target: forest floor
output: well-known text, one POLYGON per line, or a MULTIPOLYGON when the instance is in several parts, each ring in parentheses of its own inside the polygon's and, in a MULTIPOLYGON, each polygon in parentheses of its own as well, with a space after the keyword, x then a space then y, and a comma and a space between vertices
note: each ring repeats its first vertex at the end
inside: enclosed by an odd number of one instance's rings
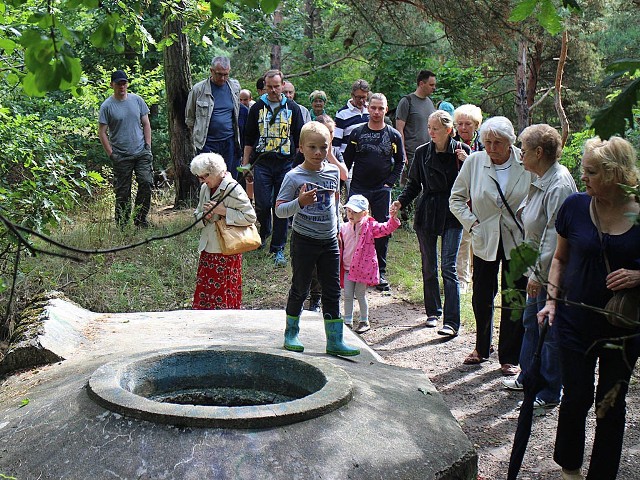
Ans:
MULTIPOLYGON (((391 294, 383 294, 373 289, 367 291, 370 307, 371 330, 361 336, 386 362, 398 366, 422 370, 441 394, 465 433, 477 450, 479 458, 479 480, 506 479, 512 443, 519 415, 517 404, 523 393, 506 390, 502 385, 497 354, 493 354, 490 360, 480 365, 471 366, 463 365, 462 360, 474 349, 475 333, 462 331, 458 337, 449 340, 437 335, 437 328, 424 327, 426 317, 422 306, 408 303, 394 296, 392 287, 391 294)), ((560 469, 552 459, 558 412, 558 408, 535 412, 532 433, 519 478, 523 480, 556 480, 560 478, 560 469)), ((640 372, 637 367, 628 396, 625 438, 618 480, 636 479, 640 468, 640 372)), ((592 410, 588 419, 585 470, 588 463, 595 425, 595 416, 592 410)))

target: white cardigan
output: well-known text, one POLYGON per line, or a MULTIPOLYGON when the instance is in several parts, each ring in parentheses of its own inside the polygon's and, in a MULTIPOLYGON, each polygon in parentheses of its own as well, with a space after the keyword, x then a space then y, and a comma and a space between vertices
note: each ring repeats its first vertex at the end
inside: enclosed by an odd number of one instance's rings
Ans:
MULTIPOLYGON (((498 248, 501 239, 506 258, 510 259, 511 249, 523 242, 523 236, 505 205, 499 206, 502 202, 496 185, 497 177, 494 165, 486 151, 473 152, 465 161, 453 186, 449 201, 450 209, 466 230, 471 232, 473 254, 486 261, 496 261, 498 248), (471 227, 478 220, 479 226, 471 227), (471 208, 466 204, 471 199, 471 208)), ((502 191, 514 214, 527 195, 531 184, 535 176, 525 170, 520 159, 520 149, 512 145, 510 157, 512 165, 509 169, 509 178, 506 189, 502 191)))
MULTIPOLYGON (((201 186, 198 205, 194 213, 195 219, 199 220, 195 227, 202 229, 199 244, 199 252, 205 251, 209 253, 221 253, 221 250, 214 221, 222 217, 214 213, 210 221, 203 222, 202 219, 204 214, 203 205, 211 200, 216 201, 223 196, 226 190, 232 188, 237 182, 228 174, 223 179, 221 183, 212 196, 209 188, 204 182, 201 186)), ((242 187, 238 184, 233 190, 223 201, 223 205, 227 208, 226 219, 226 224, 231 225, 245 226, 255 223, 257 218, 255 211, 246 193, 242 187)))

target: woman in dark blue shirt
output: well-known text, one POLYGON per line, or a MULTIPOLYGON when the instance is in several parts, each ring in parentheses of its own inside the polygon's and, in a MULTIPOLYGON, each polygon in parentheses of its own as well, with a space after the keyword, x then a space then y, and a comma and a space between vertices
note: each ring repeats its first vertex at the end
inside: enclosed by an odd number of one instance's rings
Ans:
POLYGON ((550 325, 555 329, 559 343, 564 390, 559 414, 554 459, 562 468, 562 478, 570 480, 583 479, 581 469, 584 454, 586 417, 595 399, 597 416, 595 436, 587 480, 615 480, 619 467, 625 423, 626 397, 629 380, 640 351, 640 340, 632 334, 640 332, 610 325, 604 315, 589 307, 604 308, 614 292, 640 285, 640 225, 634 222, 640 213, 640 205, 618 185, 638 185, 639 175, 636 165, 636 152, 630 143, 618 137, 606 141, 596 138, 586 141, 582 164, 582 178, 587 192, 572 195, 565 201, 558 214, 556 225, 558 241, 549 276, 549 298, 538 316, 540 322, 548 315, 550 325), (598 383, 594 393, 594 374, 597 360, 599 364, 598 383), (610 273, 606 266, 605 255, 610 265, 610 273))

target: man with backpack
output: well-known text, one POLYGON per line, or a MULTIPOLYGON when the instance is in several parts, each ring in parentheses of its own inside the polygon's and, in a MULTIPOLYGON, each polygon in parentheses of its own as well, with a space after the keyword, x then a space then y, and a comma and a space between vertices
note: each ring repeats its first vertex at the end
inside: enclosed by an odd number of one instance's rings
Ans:
MULTIPOLYGON (((382 93, 375 93, 371 96, 368 109, 369 117, 368 122, 355 128, 350 134, 348 144, 343 155, 347 169, 353 168, 351 184, 349 192, 350 197, 357 194, 365 196, 369 202, 371 215, 376 221, 383 223, 389 220, 389 209, 391 201, 391 190, 400 177, 404 166, 404 149, 401 135, 396 129, 385 124, 385 115, 387 111, 387 99, 382 93)), ((375 239, 375 245, 378 261, 380 281, 376 288, 381 291, 389 291, 389 284, 386 278, 386 259, 389 236, 375 239)))
POLYGON ((396 110, 396 129, 401 133, 405 150, 405 156, 407 164, 402 176, 401 183, 403 186, 406 182, 406 175, 414 158, 417 147, 430 141, 427 125, 429 116, 436 110, 434 105, 430 97, 434 92, 436 88, 436 78, 434 73, 428 70, 421 70, 417 76, 417 87, 414 92, 403 97, 398 104, 396 110))

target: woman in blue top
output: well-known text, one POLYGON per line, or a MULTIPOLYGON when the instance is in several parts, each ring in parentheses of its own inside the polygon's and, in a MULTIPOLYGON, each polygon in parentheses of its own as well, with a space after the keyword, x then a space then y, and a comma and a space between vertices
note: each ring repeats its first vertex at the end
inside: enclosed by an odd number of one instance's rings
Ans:
POLYGON ((619 466, 625 422, 625 401, 629 380, 640 351, 640 340, 636 337, 621 339, 639 332, 612 326, 604 316, 589 307, 604 308, 614 291, 640 286, 640 225, 633 222, 640 212, 640 205, 625 193, 619 184, 638 185, 639 174, 636 164, 636 152, 630 143, 618 137, 603 141, 596 137, 586 142, 582 165, 586 193, 578 193, 567 198, 557 215, 558 242, 549 274, 548 301, 537 317, 540 323, 548 316, 549 323, 556 332, 559 345, 564 390, 559 414, 554 459, 562 468, 562 478, 573 480, 584 479, 580 471, 583 461, 586 417, 595 397, 597 408, 596 432, 587 479, 596 480, 615 479, 619 466), (594 393, 594 373, 597 360, 600 364, 597 388, 594 393), (611 267, 610 274, 605 265, 605 254, 611 267), (598 232, 598 223, 602 234, 602 241, 598 232))

